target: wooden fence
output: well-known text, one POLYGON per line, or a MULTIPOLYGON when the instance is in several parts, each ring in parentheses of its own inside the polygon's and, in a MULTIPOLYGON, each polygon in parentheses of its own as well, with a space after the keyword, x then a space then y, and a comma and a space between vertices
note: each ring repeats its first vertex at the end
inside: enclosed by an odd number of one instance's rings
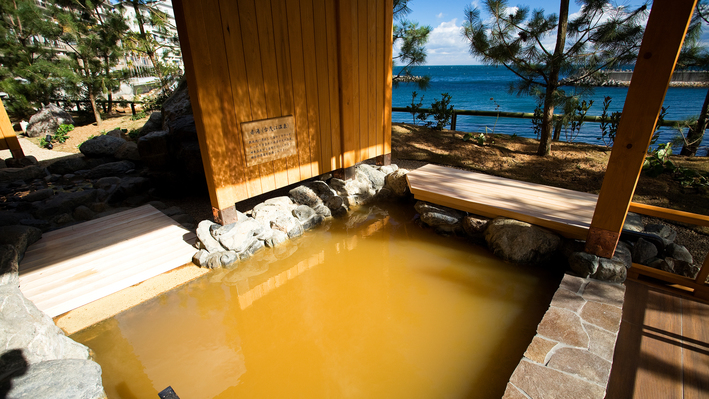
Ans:
POLYGON ((215 218, 223 223, 233 220, 236 202, 337 169, 350 167, 363 160, 390 154, 391 127, 392 0, 208 0, 196 2, 173 0, 175 15, 185 61, 187 79, 215 218), (254 127, 243 128, 243 123, 293 116, 254 127), (264 141, 271 151, 263 158, 253 146, 264 141), (270 135, 261 135, 265 129, 270 135))

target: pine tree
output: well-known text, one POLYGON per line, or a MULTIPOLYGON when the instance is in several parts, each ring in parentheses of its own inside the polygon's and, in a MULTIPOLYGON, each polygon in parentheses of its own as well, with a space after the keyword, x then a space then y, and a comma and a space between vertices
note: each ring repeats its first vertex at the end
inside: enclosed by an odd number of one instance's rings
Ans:
POLYGON ((61 28, 48 17, 46 8, 40 7, 35 0, 0 0, 0 90, 8 93, 10 100, 6 104, 9 114, 21 118, 27 118, 52 99, 60 95, 64 77, 71 74, 71 69, 58 55, 59 50, 54 45, 62 32, 61 28))
POLYGON ((68 53, 75 74, 67 81, 72 84, 66 86, 66 90, 74 93, 81 97, 88 97, 98 126, 102 126, 102 119, 96 101, 101 94, 117 89, 124 76, 120 71, 113 71, 122 53, 120 45, 120 38, 129 30, 122 17, 107 0, 56 0, 57 6, 52 11, 64 30, 59 39, 73 50, 68 53))
POLYGON ((411 10, 408 6, 409 0, 394 0, 393 5, 393 13, 394 19, 400 22, 393 27, 393 42, 395 46, 399 45, 398 55, 394 57, 394 62, 402 63, 402 68, 397 75, 393 77, 393 84, 396 85, 400 82, 413 82, 418 84, 421 89, 426 89, 430 80, 430 76, 414 76, 412 72, 412 68, 425 63, 427 55, 425 47, 431 30, 431 26, 421 26, 417 23, 406 20, 405 16, 409 14, 411 10))
MULTIPOLYGON (((705 70, 709 67, 709 53, 701 41, 701 35, 705 24, 709 24, 708 16, 709 14, 709 6, 705 0, 697 3, 696 9, 686 35, 684 45, 677 64, 678 68, 687 67, 696 67, 705 70)), ((709 120, 709 89, 706 95, 698 118, 696 122, 689 125, 689 129, 680 153, 680 155, 691 156, 695 155, 703 139, 709 120)))
POLYGON ((511 89, 519 94, 539 95, 543 102, 542 130, 537 155, 544 156, 550 154, 553 129, 552 119, 555 105, 562 105, 567 97, 560 86, 578 84, 602 69, 633 62, 641 41, 643 30, 641 23, 646 9, 646 5, 634 10, 614 6, 604 0, 580 0, 581 9, 577 17, 569 21, 569 0, 561 0, 559 14, 545 15, 543 8, 530 12, 528 7, 509 8, 505 0, 485 0, 484 8, 492 17, 492 22, 486 23, 480 18, 480 10, 468 6, 465 11, 464 35, 470 42, 470 52, 487 64, 504 66, 520 79, 511 89), (545 39, 556 34, 555 48, 551 49, 544 45, 545 39))

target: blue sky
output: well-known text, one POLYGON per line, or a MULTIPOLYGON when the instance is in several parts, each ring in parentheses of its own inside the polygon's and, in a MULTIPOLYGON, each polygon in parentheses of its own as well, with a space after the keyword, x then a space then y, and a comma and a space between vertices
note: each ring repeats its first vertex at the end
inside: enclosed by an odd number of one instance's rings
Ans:
MULTIPOLYGON (((427 65, 467 65, 480 64, 469 53, 467 43, 462 37, 460 32, 464 17, 463 11, 468 4, 476 6, 482 4, 482 0, 412 0, 409 4, 412 11, 407 17, 410 21, 417 22, 422 25, 430 25, 433 29, 429 37, 429 42, 426 47, 428 52, 427 65)), ((547 14, 552 13, 558 13, 559 0, 530 0, 519 2, 508 0, 508 5, 512 7, 520 5, 527 6, 531 9, 543 8, 547 14)), ((570 8, 570 14, 578 12, 580 8, 576 1, 571 1, 570 8)), ((621 5, 629 5, 626 1, 621 5)), ((550 38, 552 43, 554 38, 550 38)))

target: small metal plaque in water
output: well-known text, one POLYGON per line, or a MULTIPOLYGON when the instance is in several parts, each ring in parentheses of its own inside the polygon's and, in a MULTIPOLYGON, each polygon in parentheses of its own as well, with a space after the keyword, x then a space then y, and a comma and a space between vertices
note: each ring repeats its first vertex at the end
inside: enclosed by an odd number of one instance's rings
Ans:
POLYGON ((162 399, 180 399, 175 392, 171 387, 172 386, 169 386, 162 391, 158 393, 159 398, 162 399))
POLYGON ((282 117, 242 123, 241 127, 247 164, 249 167, 298 154, 296 142, 293 116, 282 117))

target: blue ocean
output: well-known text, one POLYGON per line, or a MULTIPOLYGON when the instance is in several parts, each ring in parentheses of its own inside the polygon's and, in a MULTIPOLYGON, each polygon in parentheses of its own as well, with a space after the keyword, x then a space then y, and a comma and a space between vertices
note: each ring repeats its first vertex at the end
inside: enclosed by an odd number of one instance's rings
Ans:
MULTIPOLYGON (((441 98, 442 92, 452 95, 451 104, 456 109, 519 112, 533 112, 535 107, 535 99, 529 96, 519 96, 509 92, 510 84, 515 81, 516 76, 503 67, 487 66, 421 66, 414 69, 414 75, 427 75, 431 77, 430 84, 427 90, 422 91, 415 84, 403 83, 393 90, 392 102, 394 107, 404 107, 411 104, 412 92, 419 92, 418 101, 423 94, 423 107, 428 109, 433 101, 441 98)), ((535 137, 530 119, 503 118, 466 116, 458 116, 457 130, 472 132, 489 132, 494 128, 495 133, 514 134, 524 137, 535 137)), ((698 115, 707 92, 707 88, 671 88, 668 91, 663 105, 668 108, 665 120, 681 120, 698 115)), ((595 101, 593 105, 588 111, 588 115, 601 115, 604 96, 613 98, 608 112, 622 111, 627 91, 626 87, 595 87, 591 93, 582 98, 595 101)), ((597 144, 604 143, 598 139, 601 135, 600 124, 586 122, 573 141, 597 144)), ((661 127, 659 143, 668 142, 678 135, 677 129, 669 127, 661 127)), ((411 113, 393 112, 392 121, 412 123, 411 113)), ((704 155, 709 147, 709 135, 705 135, 699 155, 704 155)), ((574 93, 575 87, 563 87, 567 93, 574 93)), ((568 139, 562 129, 560 140, 564 141, 568 139)), ((394 74, 399 69, 395 67, 394 74)))

